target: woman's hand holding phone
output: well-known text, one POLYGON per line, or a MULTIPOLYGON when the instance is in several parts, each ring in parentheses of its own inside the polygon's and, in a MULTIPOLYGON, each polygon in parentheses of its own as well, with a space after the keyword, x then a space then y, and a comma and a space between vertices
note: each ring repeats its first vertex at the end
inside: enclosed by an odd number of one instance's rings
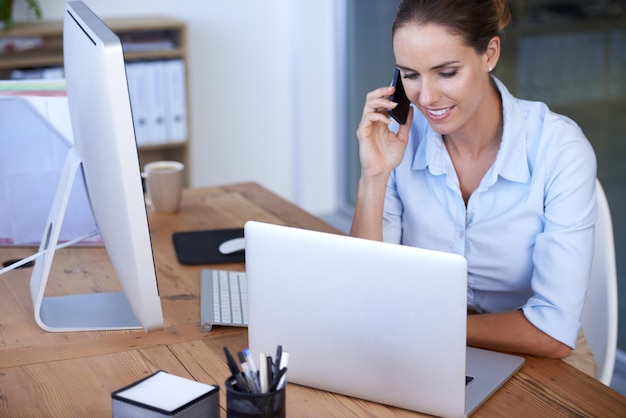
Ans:
POLYGON ((410 101, 406 95, 402 82, 400 70, 396 68, 392 83, 395 88, 395 92, 390 96, 390 100, 397 103, 396 107, 388 111, 389 115, 401 125, 406 124, 410 106, 410 101))
MULTIPOLYGON (((406 108, 397 113, 396 109, 402 105, 392 100, 391 96, 397 96, 398 90, 397 86, 381 87, 367 94, 362 118, 357 131, 359 142, 359 151, 362 174, 362 178, 386 178, 399 164, 402 160, 408 139, 410 124, 413 115, 413 111, 408 100, 403 104, 406 108), (396 115, 402 122, 397 132, 393 132, 388 128, 392 118, 396 119, 396 115)), ((406 97, 402 89, 401 96, 406 97)))

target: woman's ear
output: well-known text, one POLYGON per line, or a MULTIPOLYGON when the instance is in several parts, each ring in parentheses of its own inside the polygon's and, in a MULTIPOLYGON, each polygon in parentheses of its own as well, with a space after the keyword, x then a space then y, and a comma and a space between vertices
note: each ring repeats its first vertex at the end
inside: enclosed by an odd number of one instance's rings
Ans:
POLYGON ((483 53, 484 60, 484 64, 486 71, 491 72, 496 66, 499 60, 501 48, 501 41, 499 36, 494 36, 490 41, 484 54, 483 53))

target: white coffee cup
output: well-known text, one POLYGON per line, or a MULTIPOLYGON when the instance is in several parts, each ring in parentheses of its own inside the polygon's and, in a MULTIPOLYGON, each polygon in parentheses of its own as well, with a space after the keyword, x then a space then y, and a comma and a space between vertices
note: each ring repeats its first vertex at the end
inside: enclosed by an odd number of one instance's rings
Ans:
POLYGON ((163 212, 175 212, 179 210, 183 186, 183 178, 184 164, 177 161, 156 161, 145 164, 142 175, 145 179, 146 191, 146 202, 152 210, 163 212))

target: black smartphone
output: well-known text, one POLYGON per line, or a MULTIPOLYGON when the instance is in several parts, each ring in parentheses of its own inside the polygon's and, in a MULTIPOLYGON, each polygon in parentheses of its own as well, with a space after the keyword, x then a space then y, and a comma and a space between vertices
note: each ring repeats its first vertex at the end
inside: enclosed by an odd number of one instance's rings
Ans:
POLYGON ((396 88, 394 93, 390 97, 389 99, 399 104, 393 109, 388 111, 389 115, 400 124, 403 125, 406 123, 410 106, 410 101, 406 95, 402 82, 400 70, 396 68, 392 84, 396 88))

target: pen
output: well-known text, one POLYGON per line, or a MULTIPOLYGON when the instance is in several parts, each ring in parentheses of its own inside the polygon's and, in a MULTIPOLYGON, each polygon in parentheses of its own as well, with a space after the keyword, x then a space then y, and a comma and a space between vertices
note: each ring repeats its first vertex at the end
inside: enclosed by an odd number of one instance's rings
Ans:
POLYGON ((235 361, 227 347, 223 347, 224 352, 226 357, 228 366, 230 370, 233 375, 240 373, 239 367, 237 365, 236 361, 235 361))
POLYGON ((245 358, 242 352, 237 352, 237 355, 239 360, 242 365, 246 362, 245 358))
POLYGON ((241 392, 249 392, 250 390, 249 386, 247 385, 237 364, 227 347, 223 347, 224 352, 226 357, 228 366, 231 372, 237 383, 237 386, 241 392))
POLYGON ((282 345, 278 345, 277 348, 275 359, 274 367, 274 371, 273 371, 275 375, 279 373, 282 353, 282 345))
POLYGON ((261 352, 263 353, 259 353, 259 379, 260 383, 261 393, 266 393, 268 389, 268 376, 267 357, 266 353, 261 352))
POLYGON ((288 352, 283 351, 282 346, 278 345, 275 360, 265 352, 259 353, 259 370, 257 367, 248 348, 236 353, 243 371, 241 372, 235 360, 226 347, 224 347, 224 352, 227 360, 228 366, 236 381, 236 385, 241 391, 258 394, 281 390, 286 384, 286 375, 289 356, 288 352))
POLYGON ((258 370, 254 361, 254 360, 251 355, 249 349, 243 349, 243 354, 245 358, 245 360, 248 364, 252 372, 256 374, 258 370))
POLYGON ((243 363, 242 366, 244 370, 244 374, 246 377, 247 381, 252 393, 260 393, 260 389, 257 377, 256 377, 250 369, 249 365, 247 363, 243 363))
POLYGON ((259 381, 259 377, 258 370, 249 349, 247 349, 247 348, 243 350, 243 354, 248 365, 250 369, 251 375, 258 393, 262 392, 261 391, 261 386, 259 381))
POLYGON ((260 393, 260 387, 256 371, 253 371, 251 366, 249 362, 247 361, 245 356, 242 352, 238 352, 238 356, 248 382, 248 384, 252 392, 256 393, 260 393))
POLYGON ((275 365, 271 356, 268 355, 266 359, 267 367, 267 375, 268 385, 269 387, 269 383, 273 381, 275 374, 275 365))
POLYGON ((289 357, 289 353, 287 352, 283 352, 281 356, 281 361, 279 366, 280 370, 279 372, 283 370, 284 370, 278 384, 276 388, 276 390, 280 390, 281 389, 285 386, 286 382, 286 373, 288 362, 289 357))
POLYGON ((283 368, 279 370, 269 388, 269 392, 275 391, 282 387, 284 381, 284 377, 287 371, 287 368, 283 368))

